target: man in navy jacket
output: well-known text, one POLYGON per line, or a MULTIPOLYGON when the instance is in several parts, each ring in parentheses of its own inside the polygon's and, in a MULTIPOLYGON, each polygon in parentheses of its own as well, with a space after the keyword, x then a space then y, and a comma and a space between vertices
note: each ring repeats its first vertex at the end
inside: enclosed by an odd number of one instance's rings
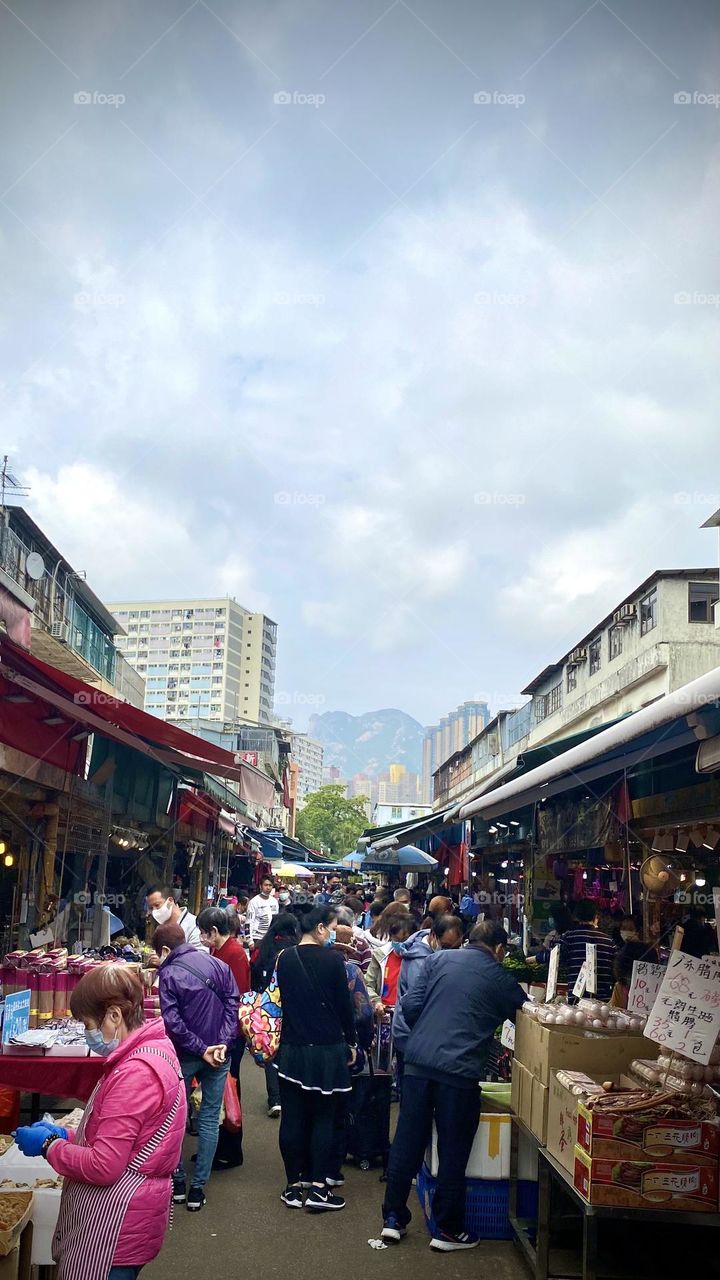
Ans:
POLYGON ((468 948, 435 952, 403 1000, 401 1013, 411 1029, 405 1052, 405 1072, 401 1110, 388 1165, 382 1237, 388 1244, 404 1237, 411 1215, 407 1206, 413 1178, 418 1174, 435 1120, 438 1133, 439 1169, 433 1208, 436 1229, 430 1246, 441 1251, 473 1248, 479 1241, 464 1231, 465 1170, 476 1133, 481 1107, 480 1083, 496 1028, 514 1015, 528 998, 520 986, 500 964, 508 938, 504 928, 492 922, 482 922, 473 928, 468 948))

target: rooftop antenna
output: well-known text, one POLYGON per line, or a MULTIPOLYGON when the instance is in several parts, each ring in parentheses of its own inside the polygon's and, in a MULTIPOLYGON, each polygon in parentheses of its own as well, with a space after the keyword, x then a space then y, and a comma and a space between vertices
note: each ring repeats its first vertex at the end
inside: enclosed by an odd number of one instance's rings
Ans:
POLYGON ((5 454, 2 461, 2 467, 0 471, 0 520, 3 524, 7 524, 7 511, 6 496, 8 495, 14 498, 26 497, 29 492, 29 487, 23 484, 9 467, 9 455, 5 454))

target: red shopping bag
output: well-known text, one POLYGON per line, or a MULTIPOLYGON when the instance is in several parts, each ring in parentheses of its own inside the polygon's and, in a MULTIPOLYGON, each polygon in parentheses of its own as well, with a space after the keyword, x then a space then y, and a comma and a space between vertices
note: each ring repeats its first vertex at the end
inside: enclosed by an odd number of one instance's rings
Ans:
POLYGON ((229 1131, 235 1133, 240 1132, 242 1128, 242 1110, 237 1088, 236 1080, 228 1074, 225 1085, 224 1094, 224 1107, 225 1113, 223 1125, 229 1131))

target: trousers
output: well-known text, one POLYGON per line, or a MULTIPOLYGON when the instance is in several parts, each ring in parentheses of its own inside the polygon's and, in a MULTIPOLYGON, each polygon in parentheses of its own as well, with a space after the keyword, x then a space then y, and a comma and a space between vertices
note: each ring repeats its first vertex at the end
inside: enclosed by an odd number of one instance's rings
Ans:
POLYGON ((295 1184, 304 1179, 324 1185, 326 1178, 332 1175, 332 1167, 336 1116, 339 1094, 323 1095, 317 1091, 303 1090, 300 1086, 279 1077, 281 1112, 279 1142, 288 1184, 295 1184))
POLYGON ((139 1266, 113 1266, 110 1270, 108 1274, 107 1280, 136 1280, 142 1268, 139 1266))
POLYGON ((438 1229, 453 1235, 463 1231, 465 1199, 465 1171, 475 1136, 481 1109, 481 1094, 478 1085, 458 1087, 405 1072, 403 1077, 402 1100, 395 1136, 389 1157, 383 1216, 394 1215, 401 1226, 406 1226, 412 1218, 407 1206, 413 1180, 420 1169, 426 1148, 431 1137, 433 1120, 437 1128, 439 1168, 432 1213, 438 1229))
POLYGON ((209 1179, 217 1146, 220 1115, 226 1079, 230 1065, 228 1059, 220 1067, 212 1067, 201 1058, 182 1054, 179 1060, 189 1097, 193 1079, 197 1079, 202 1091, 202 1099, 197 1120, 198 1140, 197 1157, 191 1180, 191 1185, 203 1187, 209 1179))

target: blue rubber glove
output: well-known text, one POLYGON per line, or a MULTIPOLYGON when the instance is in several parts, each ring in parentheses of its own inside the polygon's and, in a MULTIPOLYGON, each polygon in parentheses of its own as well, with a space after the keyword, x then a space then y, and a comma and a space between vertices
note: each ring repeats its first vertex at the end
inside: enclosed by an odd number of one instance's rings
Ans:
MULTIPOLYGON (((68 1140, 69 1136, 69 1132, 66 1128, 56 1125, 46 1124, 45 1127, 55 1136, 64 1140, 68 1140)), ((35 1122, 41 1124, 45 1122, 35 1122)))
POLYGON ((41 1154, 42 1147, 47 1138, 54 1131, 48 1124, 38 1123, 31 1126, 23 1126, 16 1129, 14 1135, 17 1144, 23 1154, 27 1156, 37 1156, 41 1154))

